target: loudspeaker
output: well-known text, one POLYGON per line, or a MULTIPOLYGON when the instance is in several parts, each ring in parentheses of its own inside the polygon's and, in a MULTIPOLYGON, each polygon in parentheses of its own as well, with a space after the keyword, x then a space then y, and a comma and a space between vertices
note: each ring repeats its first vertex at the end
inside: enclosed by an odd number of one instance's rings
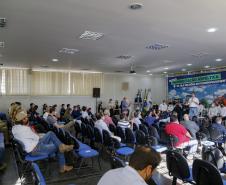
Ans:
POLYGON ((95 98, 99 98, 100 96, 100 88, 93 88, 93 97, 95 98))

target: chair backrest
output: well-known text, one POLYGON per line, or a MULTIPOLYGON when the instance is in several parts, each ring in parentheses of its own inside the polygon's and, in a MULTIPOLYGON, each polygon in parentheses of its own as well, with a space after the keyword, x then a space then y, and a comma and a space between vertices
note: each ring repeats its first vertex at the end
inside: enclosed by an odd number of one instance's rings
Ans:
POLYGON ((148 128, 150 136, 154 136, 155 138, 160 139, 159 133, 158 132, 156 128, 152 126, 151 126, 148 128))
POLYGON ((143 131, 146 136, 148 136, 149 135, 148 128, 145 124, 140 124, 139 126, 139 130, 143 131))
POLYGON ((113 133, 114 133, 115 136, 117 132, 116 133, 116 128, 113 124, 109 124, 109 130, 113 133))
POLYGON ((45 179, 44 178, 41 172, 39 167, 36 163, 32 163, 32 168, 34 180, 34 184, 37 185, 46 185, 45 179))
POLYGON ((14 138, 12 141, 13 147, 15 154, 17 160, 23 163, 26 155, 27 154, 25 150, 24 151, 24 147, 22 143, 14 138))
POLYGON ((65 137, 65 133, 63 129, 61 128, 58 129, 58 134, 56 134, 60 141, 64 143, 65 144, 67 144, 67 141, 65 137))
POLYGON ((223 139, 223 135, 218 129, 214 127, 211 127, 209 128, 210 138, 213 142, 214 141, 222 140, 223 139))
POLYGON ((207 161, 211 163, 217 167, 219 169, 223 168, 224 166, 224 157, 221 151, 217 148, 213 146, 214 147, 203 146, 202 151, 202 159, 207 161))
POLYGON ((121 159, 117 157, 113 156, 111 158, 111 168, 114 169, 124 167, 126 166, 125 162, 121 159))
POLYGON ((137 131, 139 129, 135 123, 133 125, 133 131, 137 131))
POLYGON ((94 130, 92 126, 90 125, 86 125, 87 135, 87 136, 90 140, 94 140, 94 130))
POLYGON ((116 129, 116 135, 120 137, 121 138, 121 142, 123 142, 124 144, 125 140, 125 134, 123 130, 120 126, 117 126, 116 129))
POLYGON ((78 122, 75 121, 75 125, 74 125, 76 133, 80 133, 81 132, 81 128, 78 122))
POLYGON ((82 121, 81 126, 81 132, 83 137, 87 136, 87 133, 86 126, 82 121))
POLYGON ((144 132, 140 130, 137 130, 136 133, 136 143, 139 145, 143 145, 147 144, 146 138, 144 132))
POLYGON ((191 174, 190 173, 188 164, 186 158, 181 154, 175 151, 169 150, 168 150, 166 154, 166 159, 167 167, 169 171, 169 175, 183 180, 189 178, 191 174))
POLYGON ((104 145, 109 147, 113 147, 113 142, 111 137, 108 131, 104 130, 102 130, 103 139, 103 143, 104 145))
POLYGON ((216 167, 212 164, 206 161, 198 159, 196 159, 193 163, 192 172, 194 181, 196 182, 196 185, 223 185, 223 182, 220 173, 216 167))
POLYGON ((103 140, 101 132, 98 128, 94 127, 94 131, 95 141, 97 143, 101 143, 102 145, 103 141, 103 140))
POLYGON ((126 143, 131 144, 135 144, 135 136, 133 132, 130 128, 126 128, 125 131, 125 139, 126 137, 125 141, 126 143))

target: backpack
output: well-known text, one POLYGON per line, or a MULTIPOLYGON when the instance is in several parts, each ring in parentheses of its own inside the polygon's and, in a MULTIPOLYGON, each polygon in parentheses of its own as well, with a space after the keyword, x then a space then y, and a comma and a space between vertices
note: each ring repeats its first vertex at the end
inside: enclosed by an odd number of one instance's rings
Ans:
POLYGON ((202 159, 207 161, 211 163, 217 167, 218 169, 222 169, 224 166, 224 157, 222 153, 217 147, 213 146, 203 146, 202 153, 202 159))

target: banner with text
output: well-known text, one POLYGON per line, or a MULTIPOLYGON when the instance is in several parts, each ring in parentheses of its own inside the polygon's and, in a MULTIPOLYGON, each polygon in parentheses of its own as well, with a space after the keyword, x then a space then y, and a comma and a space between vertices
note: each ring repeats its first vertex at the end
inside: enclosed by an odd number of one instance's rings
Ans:
POLYGON ((201 102, 205 104, 205 106, 210 106, 210 104, 214 101, 218 101, 226 103, 226 71, 222 72, 208 73, 202 74, 188 75, 172 77, 168 77, 168 98, 171 99, 179 99, 183 101, 184 101, 190 97, 192 92, 194 92, 201 102))

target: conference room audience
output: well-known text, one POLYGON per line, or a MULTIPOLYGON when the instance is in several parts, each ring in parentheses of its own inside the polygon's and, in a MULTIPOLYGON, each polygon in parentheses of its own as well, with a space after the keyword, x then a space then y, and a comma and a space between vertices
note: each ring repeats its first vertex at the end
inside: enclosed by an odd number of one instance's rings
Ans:
POLYGON ((87 110, 88 109, 84 106, 83 105, 81 113, 82 115, 80 116, 84 119, 87 118, 88 120, 89 116, 87 110))
POLYGON ((73 169, 73 166, 67 166, 65 162, 65 160, 64 153, 73 150, 74 146, 72 145, 66 145, 61 142, 56 136, 53 132, 50 131, 40 138, 38 134, 36 134, 34 130, 29 126, 29 122, 28 120, 27 113, 23 112, 19 112, 15 117, 16 123, 16 125, 12 127, 12 132, 14 137, 24 145, 24 150, 32 156, 41 155, 39 154, 44 153, 50 155, 56 153, 57 153, 58 162, 60 167, 60 173, 62 173, 70 171, 73 169))
POLYGON ((50 108, 50 109, 47 119, 47 123, 54 126, 58 128, 60 128, 64 129, 68 131, 74 136, 75 136, 75 134, 74 121, 71 121, 65 124, 58 122, 57 118, 54 115, 54 108, 50 108))
POLYGON ((151 148, 147 147, 137 147, 134 152, 131 156, 129 161, 129 165, 125 167, 111 170, 105 173, 99 181, 97 185, 145 185, 149 184, 150 185, 155 184, 152 179, 152 175, 156 168, 160 163, 161 161, 161 155, 151 148))
POLYGON ((73 109, 71 114, 74 119, 79 120, 81 119, 82 114, 79 106, 77 105, 78 106, 73 106, 73 109))
POLYGON ((133 119, 131 120, 133 124, 134 124, 138 127, 136 128, 139 128, 139 125, 142 124, 139 117, 139 112, 137 111, 135 111, 133 115, 134 115, 133 119))
POLYGON ((66 110, 65 108, 65 104, 63 104, 61 105, 60 114, 60 118, 63 118, 64 115, 66 110))
POLYGON ((158 117, 155 117, 155 113, 154 110, 150 109, 147 113, 147 115, 144 119, 144 120, 148 125, 149 126, 153 126, 151 125, 156 124, 158 117))
POLYGON ((183 118, 185 119, 182 121, 181 122, 182 125, 188 130, 191 135, 193 139, 196 139, 196 134, 199 130, 200 129, 198 125, 197 126, 196 122, 192 121, 189 119, 189 115, 188 114, 184 114, 183 118))
POLYGON ((120 115, 120 119, 117 124, 117 126, 121 127, 123 130, 124 132, 126 128, 131 128, 131 126, 128 120, 126 113, 121 113, 120 115))
POLYGON ((168 106, 167 105, 166 101, 164 99, 163 101, 159 106, 159 111, 163 112, 167 111, 168 106))
POLYGON ((166 124, 165 129, 165 131, 167 134, 175 136, 178 140, 175 144, 175 147, 186 148, 184 147, 190 146, 190 148, 189 152, 192 153, 196 152, 197 150, 198 143, 197 140, 192 140, 192 136, 190 134, 183 125, 180 124, 176 115, 172 115, 170 118, 170 123, 166 124))
POLYGON ((104 112, 104 121, 107 125, 108 126, 111 124, 115 126, 115 124, 113 122, 111 117, 110 116, 110 111, 107 109, 105 109, 104 112))
POLYGON ((210 109, 209 107, 208 115, 211 120, 213 119, 211 118, 218 116, 219 112, 219 108, 217 107, 215 103, 212 103, 210 109))

